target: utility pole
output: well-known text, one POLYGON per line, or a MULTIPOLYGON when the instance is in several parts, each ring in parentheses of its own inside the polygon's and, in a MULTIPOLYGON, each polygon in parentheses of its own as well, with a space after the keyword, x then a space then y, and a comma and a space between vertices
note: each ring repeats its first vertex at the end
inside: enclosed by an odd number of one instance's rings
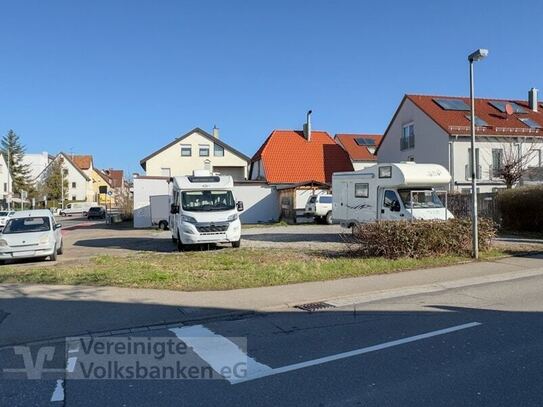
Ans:
POLYGON ((61 209, 64 210, 64 195, 63 180, 64 182, 63 175, 63 161, 62 157, 59 158, 60 164, 60 173, 61 191, 61 209))
POLYGON ((11 167, 10 163, 11 159, 11 151, 8 145, 7 153, 8 153, 7 171, 8 179, 7 186, 7 190, 8 198, 7 196, 8 211, 12 210, 11 209, 11 195, 10 197, 11 191, 11 167))

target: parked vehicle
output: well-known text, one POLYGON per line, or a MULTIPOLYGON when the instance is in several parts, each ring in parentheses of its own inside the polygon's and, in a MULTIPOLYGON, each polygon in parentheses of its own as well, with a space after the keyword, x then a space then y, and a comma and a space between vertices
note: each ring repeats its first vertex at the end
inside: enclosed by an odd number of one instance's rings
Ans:
POLYGON ((240 247, 241 227, 238 212, 243 211, 243 203, 235 201, 233 193, 233 180, 231 176, 219 176, 213 175, 207 171, 195 171, 193 176, 173 177, 173 183, 170 216, 169 223, 173 241, 177 244, 178 250, 182 251, 185 245, 208 243, 231 243, 233 247, 240 247))
POLYGON ((80 215, 86 216, 90 208, 93 207, 99 206, 97 202, 71 202, 73 203, 68 203, 64 209, 59 209, 59 216, 72 216, 78 214, 82 214, 80 215))
POLYGON ((451 181, 451 176, 443 166, 435 164, 419 164, 412 162, 404 162, 395 164, 379 164, 354 172, 334 173, 332 178, 333 202, 332 217, 345 227, 350 227, 359 222, 370 222, 378 220, 429 219, 440 219, 444 220, 453 217, 446 207, 446 192, 442 191, 445 198, 445 203, 439 197, 436 188, 444 187, 451 181))
POLYGON ((95 206, 90 208, 87 213, 87 219, 91 219, 96 218, 101 219, 105 219, 106 215, 106 212, 104 208, 99 206, 95 206))
POLYGON ((5 227, 6 224, 9 218, 15 214, 15 211, 0 211, 0 229, 4 227, 5 227))
POLYGON ((332 224, 332 204, 333 198, 331 194, 322 194, 318 195, 313 195, 309 198, 305 208, 305 212, 307 216, 313 216, 316 221, 323 221, 328 224, 332 224))
POLYGON ((63 254, 63 243, 60 229, 61 225, 56 222, 52 214, 48 209, 43 210, 34 210, 17 212, 10 217, 5 227, 0 234, 0 262, 5 262, 6 260, 26 258, 44 258, 48 257, 53 261, 57 260, 57 255, 63 254))
POLYGON ((150 202, 151 220, 152 224, 158 226, 159 229, 164 230, 168 230, 170 207, 170 195, 156 195, 149 198, 150 202))

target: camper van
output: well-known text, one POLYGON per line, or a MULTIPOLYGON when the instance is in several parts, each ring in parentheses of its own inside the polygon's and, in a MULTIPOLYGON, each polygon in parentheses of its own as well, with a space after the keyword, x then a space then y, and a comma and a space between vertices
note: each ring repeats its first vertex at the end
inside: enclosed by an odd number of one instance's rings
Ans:
POLYGON ((218 176, 203 170, 194 172, 192 176, 172 177, 172 193, 169 225, 172 235, 172 239, 177 245, 178 250, 182 251, 185 245, 215 243, 231 243, 233 247, 240 247, 241 227, 238 212, 243 211, 243 203, 235 201, 233 193, 233 178, 229 176, 218 176))
POLYGON ((354 172, 334 173, 332 181, 333 201, 332 218, 344 227, 351 227, 357 223, 365 223, 380 220, 435 219, 445 220, 453 217, 446 207, 446 194, 443 190, 451 180, 451 176, 443 166, 435 164, 418 164, 414 162, 404 162, 400 163, 379 164, 354 172))

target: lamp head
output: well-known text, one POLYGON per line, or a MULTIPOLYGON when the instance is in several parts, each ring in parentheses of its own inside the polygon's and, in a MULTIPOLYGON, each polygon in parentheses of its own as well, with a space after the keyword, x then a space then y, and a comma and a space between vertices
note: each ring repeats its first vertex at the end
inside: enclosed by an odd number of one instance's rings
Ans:
POLYGON ((468 56, 469 63, 470 62, 476 62, 483 59, 488 56, 488 52, 490 52, 486 49, 478 49, 468 56))

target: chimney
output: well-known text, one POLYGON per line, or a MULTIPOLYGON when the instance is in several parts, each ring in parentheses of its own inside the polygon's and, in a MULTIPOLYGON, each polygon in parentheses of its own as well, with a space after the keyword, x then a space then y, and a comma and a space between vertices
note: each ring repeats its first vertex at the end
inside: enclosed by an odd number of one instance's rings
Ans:
POLYGON ((531 110, 535 112, 539 111, 538 110, 538 89, 534 88, 531 88, 529 92, 528 99, 529 105, 531 110))
POLYGON ((305 137, 307 141, 311 141, 311 132, 312 134, 311 119, 312 112, 310 109, 307 113, 306 123, 304 124, 303 129, 304 137, 305 137))
POLYGON ((218 129, 215 125, 213 128, 213 137, 217 139, 219 139, 219 127, 218 129))

